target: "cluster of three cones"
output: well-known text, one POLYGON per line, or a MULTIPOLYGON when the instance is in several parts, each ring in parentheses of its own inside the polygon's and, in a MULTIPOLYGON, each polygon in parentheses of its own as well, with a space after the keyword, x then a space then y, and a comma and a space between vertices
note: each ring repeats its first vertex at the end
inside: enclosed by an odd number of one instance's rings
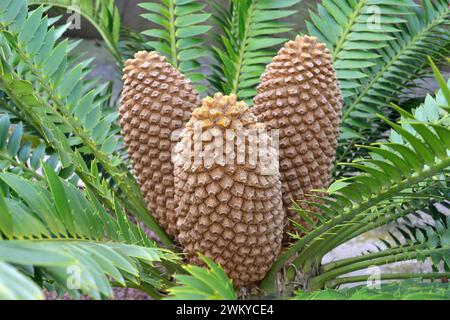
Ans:
MULTIPOLYGON (((227 96, 220 94, 201 100, 189 81, 160 56, 155 53, 138 52, 134 59, 127 61, 124 71, 124 86, 120 111, 122 133, 137 177, 149 209, 167 233, 182 245, 185 254, 190 263, 201 264, 196 253, 201 252, 220 264, 238 287, 255 284, 263 278, 280 252, 283 238, 287 240, 286 232, 293 231, 289 219, 302 223, 290 209, 293 201, 303 200, 310 190, 326 188, 330 181, 339 131, 341 102, 340 92, 328 49, 314 38, 305 36, 287 43, 273 59, 262 76, 257 95, 254 99, 254 107, 250 109, 233 95, 227 96), (181 161, 171 161, 172 152, 181 153, 185 144, 192 142, 195 125, 201 125, 206 137, 213 130, 262 129, 279 129, 279 170, 270 175, 262 172, 262 163, 227 164, 215 163, 210 166, 191 166, 192 159, 181 157, 181 161), (179 143, 173 139, 173 132, 183 129, 179 143)), ((202 148, 206 149, 213 142, 205 137, 202 148)))

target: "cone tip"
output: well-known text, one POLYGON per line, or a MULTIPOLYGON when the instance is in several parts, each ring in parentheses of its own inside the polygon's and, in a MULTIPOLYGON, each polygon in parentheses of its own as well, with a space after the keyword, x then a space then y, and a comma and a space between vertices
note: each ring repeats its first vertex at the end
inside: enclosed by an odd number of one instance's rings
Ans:
POLYGON ((246 113, 251 112, 244 101, 238 101, 236 94, 224 95, 221 93, 217 93, 212 96, 207 97, 202 100, 202 106, 193 110, 193 116, 198 120, 202 121, 203 127, 207 128, 215 126, 224 129, 228 128, 234 120, 240 119, 246 113))

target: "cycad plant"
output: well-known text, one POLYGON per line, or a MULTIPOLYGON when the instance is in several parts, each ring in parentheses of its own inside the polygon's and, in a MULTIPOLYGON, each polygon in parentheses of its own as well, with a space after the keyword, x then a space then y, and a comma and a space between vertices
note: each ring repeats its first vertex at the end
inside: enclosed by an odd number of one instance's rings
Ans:
MULTIPOLYGON (((163 0, 142 3, 143 17, 153 24, 141 33, 121 27, 120 16, 113 1, 2 0, 0 8, 0 299, 43 299, 45 290, 68 294, 75 298, 86 295, 98 300, 112 297, 112 287, 129 287, 142 290, 155 299, 230 299, 254 297, 296 299, 415 299, 449 298, 449 288, 445 281, 450 275, 450 218, 445 214, 450 208, 450 84, 436 67, 449 63, 449 4, 447 0, 427 0, 420 3, 410 0, 324 0, 309 12, 306 31, 298 28, 300 0, 231 0, 225 1, 163 0), (290 206, 298 217, 289 221, 289 237, 263 279, 247 288, 235 284, 226 274, 228 260, 212 261, 209 252, 201 252, 192 260, 199 265, 189 265, 177 238, 169 237, 149 210, 148 197, 144 198, 133 170, 120 131, 118 108, 120 103, 111 92, 111 85, 89 77, 94 62, 72 53, 79 43, 63 36, 68 27, 51 8, 72 8, 95 26, 120 70, 131 51, 156 50, 160 59, 184 75, 202 98, 217 92, 223 93, 204 100, 205 107, 223 100, 235 109, 232 114, 248 113, 250 125, 262 126, 250 114, 261 75, 283 43, 299 34, 307 34, 327 45, 343 98, 341 134, 337 145, 334 181, 327 189, 313 190, 290 206), (397 232, 387 234, 369 252, 325 263, 323 258, 337 247, 361 235, 387 225, 394 227, 397 232), (374 276, 363 273, 369 268, 410 260, 430 263, 431 271, 424 273, 379 273, 380 287, 343 287, 372 281, 374 276), (408 99, 412 90, 429 81, 432 73, 441 88, 421 98, 408 99)), ((181 204, 193 206, 190 198, 179 192, 181 204)), ((193 236, 187 240, 190 255, 198 240, 193 236)), ((194 111, 197 120, 206 112, 217 114, 217 110, 194 111)), ((174 176, 189 180, 190 176, 180 171, 174 176)), ((147 115, 165 115, 162 108, 147 115)), ((279 191, 280 186, 275 183, 267 189, 279 191)), ((270 182, 258 180, 261 185, 267 186, 270 182)))

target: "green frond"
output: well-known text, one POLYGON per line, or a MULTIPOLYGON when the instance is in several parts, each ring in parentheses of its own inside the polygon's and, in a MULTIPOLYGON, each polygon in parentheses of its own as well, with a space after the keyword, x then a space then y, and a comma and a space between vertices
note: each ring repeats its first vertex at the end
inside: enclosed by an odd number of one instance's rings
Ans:
POLYGON ((209 51, 205 46, 205 36, 211 27, 208 23, 211 14, 205 12, 204 9, 206 5, 198 1, 190 0, 177 1, 173 0, 166 0, 159 3, 151 2, 140 3, 139 6, 149 12, 140 16, 159 26, 158 27, 142 32, 152 40, 146 43, 161 54, 167 57, 170 63, 184 74, 195 84, 199 92, 204 92, 206 89, 204 81, 206 77, 202 69, 202 64, 198 61, 209 56, 209 51))
POLYGON ((203 268, 191 265, 187 265, 183 267, 190 275, 174 275, 178 282, 178 285, 173 287, 168 290, 171 295, 166 299, 171 300, 236 300, 237 298, 231 281, 221 267, 205 256, 200 256, 207 268, 203 268))
POLYGON ((449 22, 450 10, 447 0, 425 1, 427 5, 422 10, 416 9, 406 16, 406 23, 397 26, 401 33, 396 33, 393 40, 388 41, 384 47, 375 51, 383 59, 377 61, 376 65, 365 69, 365 73, 369 77, 356 81, 359 86, 347 94, 343 117, 343 134, 345 139, 346 127, 359 130, 364 132, 365 126, 360 124, 365 122, 365 118, 373 121, 376 112, 381 112, 390 102, 399 100, 398 93, 404 91, 410 87, 413 81, 423 76, 428 63, 427 56, 431 56, 438 61, 442 61, 449 51, 449 32, 444 26, 449 22), (428 14, 424 13, 426 9, 428 14))
MULTIPOLYGON (((92 153, 94 148, 99 150, 106 155, 112 153, 117 145, 116 128, 112 127, 112 122, 116 120, 116 114, 105 108, 104 96, 106 87, 85 81, 84 77, 89 71, 89 61, 82 61, 72 66, 67 57, 74 48, 74 44, 66 40, 59 42, 54 27, 48 27, 48 18, 42 15, 42 6, 31 13, 30 17, 26 19, 21 30, 10 27, 3 32, 4 36, 4 45, 9 45, 10 53, 3 55, 3 78, 2 82, 5 88, 15 84, 18 88, 15 96, 35 95, 39 103, 46 105, 50 112, 54 111, 59 113, 61 117, 66 117, 65 122, 61 119, 62 124, 61 129, 73 134, 78 131, 79 136, 80 141, 72 137, 71 146, 82 141, 87 145, 92 145, 91 150, 83 148, 83 153, 92 153), (37 33, 28 35, 33 24, 38 24, 37 33), (38 39, 31 42, 25 41, 29 38, 38 39), (83 133, 73 128, 84 128, 83 133), (20 62, 16 63, 17 58, 21 58, 20 62), (52 102, 43 103, 44 99, 52 102), (27 73, 20 72, 25 69, 27 73)), ((111 162, 116 162, 112 158, 111 162)))
MULTIPOLYGON (((168 245, 172 242, 148 213, 137 184, 121 157, 116 151, 119 144, 118 127, 112 124, 117 120, 117 112, 108 107, 107 91, 109 86, 100 86, 95 82, 84 80, 89 70, 89 61, 76 61, 67 56, 77 44, 66 40, 58 41, 59 34, 53 26, 49 27, 47 16, 43 15, 43 8, 40 7, 31 12, 19 28, 10 22, 3 22, 3 31, 0 37, 1 50, 0 77, 0 88, 21 112, 24 116, 24 120, 37 130, 47 146, 52 148, 57 152, 63 169, 73 166, 78 177, 111 208, 113 203, 108 187, 99 183, 99 174, 92 175, 83 157, 93 156, 104 171, 106 178, 111 178, 112 182, 118 188, 113 188, 116 198, 121 199, 143 221, 168 245)), ((23 10, 27 11, 26 5, 23 10)))
POLYGON ((105 238, 111 240, 128 242, 128 243, 149 245, 153 244, 137 226, 129 222, 117 202, 115 208, 116 220, 102 206, 96 205, 92 194, 83 194, 77 186, 61 178, 48 164, 43 164, 43 170, 45 174, 39 184, 12 173, 0 173, 0 178, 2 182, 4 197, 1 202, 2 210, 0 214, 2 223, 0 230, 9 238, 50 237, 62 238, 67 237, 100 241, 105 238), (22 226, 21 222, 30 220, 30 225, 34 228, 29 228, 27 223, 22 226), (8 226, 7 231, 4 226, 8 226))
POLYGON ((374 50, 386 47, 390 41, 394 40, 394 35, 399 32, 398 25, 406 22, 405 15, 409 13, 407 8, 415 5, 413 1, 407 0, 392 2, 373 0, 352 1, 348 0, 340 1, 325 0, 317 6, 317 13, 310 12, 310 19, 307 23, 307 27, 310 34, 316 36, 330 48, 340 82, 344 97, 351 95, 353 90, 359 86, 358 80, 371 76, 364 71, 376 65, 375 61, 382 57, 374 50))
MULTIPOLYGON (((344 231, 349 232, 352 228, 338 226, 344 223, 348 224, 367 223, 367 217, 371 214, 371 210, 385 207, 388 201, 392 201, 393 197, 402 198, 402 193, 410 192, 411 188, 421 187, 421 183, 439 180, 439 175, 444 172, 450 165, 450 147, 448 139, 450 135, 448 114, 440 105, 437 100, 442 95, 443 89, 438 94, 436 100, 430 98, 414 115, 402 110, 402 120, 396 124, 382 117, 392 128, 390 141, 373 146, 365 147, 370 151, 372 160, 380 161, 389 165, 389 167, 379 166, 379 162, 369 162, 371 166, 359 164, 350 164, 356 168, 362 170, 361 174, 345 179, 346 185, 334 192, 326 203, 327 208, 336 214, 321 226, 327 230, 332 225, 335 232, 339 234, 333 241, 325 241, 328 249, 346 240, 344 231), (432 108, 433 112, 427 113, 438 115, 434 120, 430 120, 421 118, 423 108, 432 108), (392 169, 395 168, 396 174, 392 169)), ((321 228, 316 228, 312 233, 316 232, 321 228)), ((354 230, 360 226, 354 226, 354 230)), ((444 183, 441 188, 445 187, 444 183)))
MULTIPOLYGON (((150 266, 159 261, 166 258, 165 254, 158 249, 111 242, 99 243, 91 241, 65 239, 61 240, 43 239, 39 240, 32 239, 28 240, 0 240, 0 265, 8 264, 24 268, 19 274, 21 278, 38 277, 38 273, 43 273, 48 284, 64 290, 75 297, 85 294, 95 299, 113 296, 111 281, 115 281, 120 285, 126 287, 128 282, 136 285, 140 285, 140 263, 150 266)), ((2 277, 8 275, 0 273, 0 283, 8 280, 2 277)), ((31 292, 37 298, 41 298, 43 293, 37 294, 36 290, 31 292)))
MULTIPOLYGON (((425 283, 415 280, 409 280, 404 282, 384 284, 377 288, 370 288, 366 286, 360 286, 348 289, 335 290, 329 289, 313 292, 297 292, 294 299, 299 300, 445 300, 449 299, 450 293, 450 289, 448 284, 435 282, 431 283, 425 283)), ((447 275, 443 274, 441 275, 437 275, 443 278, 447 275)))
MULTIPOLYGON (((395 247, 377 252, 367 253, 360 256, 334 261, 323 266, 323 271, 318 276, 311 278, 311 286, 316 288, 321 287, 334 287, 344 283, 359 282, 359 278, 345 275, 358 270, 364 270, 370 267, 384 265, 402 261, 406 261, 417 260, 423 262, 430 259, 434 266, 434 270, 438 270, 438 266, 442 264, 446 271, 450 270, 449 258, 450 250, 450 238, 449 219, 445 217, 445 220, 435 222, 435 226, 429 226, 415 229, 416 234, 412 237, 408 236, 405 232, 402 234, 411 239, 402 245, 400 240, 390 232, 396 243, 395 247)), ((391 274, 389 279, 401 279, 416 277, 430 278, 430 274, 426 273, 422 274, 398 274, 396 278, 391 274)))
POLYGON ((147 37, 140 32, 131 28, 123 26, 121 29, 120 41, 119 42, 119 48, 124 61, 126 60, 134 58, 135 53, 142 50, 149 51, 153 50, 153 48, 147 44, 147 37))
MULTIPOLYGON (((447 201, 450 190, 450 178, 445 181, 438 181, 439 184, 432 188, 431 192, 425 192, 424 194, 418 193, 421 197, 414 197, 406 201, 399 206, 394 206, 391 210, 387 211, 384 217, 380 219, 374 219, 370 222, 380 225, 384 225, 389 222, 393 221, 396 230, 401 239, 396 235, 389 235, 393 239, 395 244, 399 243, 419 243, 424 239, 423 236, 427 231, 426 227, 435 228, 428 221, 434 221, 435 225, 440 225, 442 221, 446 222, 446 217, 440 208, 449 206, 447 201), (414 217, 414 220, 409 219, 414 217)), ((391 242, 385 242, 387 248, 396 247, 391 242)), ((366 227, 358 231, 358 234, 364 234, 366 227)))
POLYGON ((241 100, 245 100, 248 104, 252 104, 251 100, 256 93, 256 86, 262 73, 264 72, 266 64, 270 63, 276 52, 273 48, 288 40, 279 35, 292 30, 292 25, 282 20, 295 14, 297 10, 293 9, 301 0, 270 1, 265 0, 231 0, 227 8, 215 3, 215 21, 218 26, 219 34, 215 36, 215 45, 214 50, 217 64, 210 82, 215 89, 226 94, 235 93, 241 100))
POLYGON ((412 191, 411 196, 406 197, 402 194, 399 198, 389 202, 381 208, 376 208, 361 221, 359 227, 356 227, 347 234, 347 239, 351 239, 377 227, 384 226, 389 223, 396 228, 398 235, 388 234, 392 241, 382 240, 387 248, 396 248, 401 243, 418 243, 417 235, 423 231, 426 226, 431 226, 430 221, 436 222, 445 220, 446 216, 441 210, 442 207, 448 207, 446 200, 450 191, 449 184, 449 179, 446 181, 440 181, 436 180, 424 182, 424 188, 418 188, 412 191))
POLYGON ((379 137, 382 128, 375 124, 375 113, 386 112, 386 107, 390 102, 399 100, 399 93, 410 87, 414 81, 424 75, 428 55, 441 62, 448 54, 448 30, 444 27, 448 22, 450 11, 447 0, 423 1, 422 9, 412 0, 393 1, 368 0, 354 1, 346 0, 340 1, 324 0, 317 8, 317 12, 311 12, 307 25, 309 33, 327 44, 332 54, 335 67, 345 101, 341 139, 338 155, 343 159, 350 152, 347 147, 349 140, 368 141, 372 137, 379 137))
POLYGON ((0 300, 43 300, 44 296, 42 292, 38 286, 28 277, 22 273, 17 269, 13 266, 7 263, 0 261, 0 286, 2 289, 0 292, 0 300))
MULTIPOLYGON (((58 155, 54 153, 47 153, 46 146, 42 141, 33 139, 35 136, 27 136, 25 132, 22 123, 11 125, 9 117, 7 114, 0 117, 0 170, 22 175, 24 177, 33 180, 42 180, 42 177, 37 172, 41 167, 41 161, 46 157, 46 163, 56 169, 58 155)), ((74 182, 78 179, 73 175, 74 171, 73 165, 59 171, 61 176, 68 179, 72 178, 74 182)))
MULTIPOLYGON (((0 178, 5 196, 0 194, 0 263, 7 263, 24 269, 20 272, 23 276, 37 277, 38 271, 45 275, 46 281, 76 296, 80 293, 89 295, 95 299, 112 296, 111 280, 123 287, 129 284, 141 285, 144 264, 146 269, 156 271, 145 284, 158 290, 164 281, 153 263, 163 261, 177 261, 177 257, 169 251, 157 248, 154 242, 150 240, 140 227, 130 221, 117 202, 112 216, 91 194, 82 191, 76 186, 59 177, 48 164, 43 167, 45 181, 38 184, 11 173, 1 173, 0 178), (78 288, 69 286, 71 278, 79 284, 78 288)), ((7 281, 0 276, 0 282, 7 281)))
POLYGON ((82 16, 96 29, 104 41, 107 47, 114 57, 118 65, 121 66, 123 62, 122 56, 119 49, 119 42, 121 26, 120 14, 114 0, 91 0, 87 1, 71 0, 28 0, 28 5, 43 5, 63 8, 69 10, 82 16))

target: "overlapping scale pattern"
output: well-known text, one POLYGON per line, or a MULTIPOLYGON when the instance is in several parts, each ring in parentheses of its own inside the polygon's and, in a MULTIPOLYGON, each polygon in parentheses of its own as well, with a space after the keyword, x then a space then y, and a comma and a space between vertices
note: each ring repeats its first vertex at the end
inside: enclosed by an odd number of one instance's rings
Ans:
MULTIPOLYGON (((261 78, 261 82, 257 90, 258 94, 254 99, 253 111, 260 121, 265 124, 271 129, 279 129, 280 139, 280 167, 284 207, 287 217, 301 223, 297 214, 290 209, 293 201, 304 200, 306 194, 310 193, 312 189, 320 189, 327 188, 331 180, 332 173, 340 127, 342 100, 338 81, 336 77, 329 51, 324 44, 318 42, 316 38, 307 36, 295 38, 297 40, 287 42, 267 67, 261 78)), ((294 231, 290 223, 287 231, 294 231)), ((314 210, 309 205, 306 209, 314 210)), ((289 240, 287 235, 284 240, 289 240)))
POLYGON ((209 97, 203 100, 203 106, 195 110, 181 136, 181 140, 176 148, 177 156, 175 160, 175 179, 177 212, 177 225, 180 231, 179 240, 189 261, 195 264, 202 264, 196 253, 203 253, 221 265, 236 287, 250 286, 264 278, 280 251, 283 231, 284 217, 281 195, 281 185, 278 167, 278 155, 271 143, 264 125, 259 123, 249 108, 242 102, 237 102, 235 95, 227 96, 216 94, 213 98, 209 97), (222 158, 215 148, 221 144, 224 151, 230 158, 222 158), (253 152, 260 152, 262 147, 263 151, 256 161, 251 160, 253 152), (239 156, 245 153, 245 160, 239 156), (200 154, 201 160, 195 159, 200 154), (254 132, 258 132, 255 139, 254 132))
POLYGON ((154 52, 142 52, 136 53, 135 58, 127 61, 125 66, 123 79, 124 83, 119 113, 121 130, 133 167, 134 173, 138 180, 148 208, 160 224, 170 236, 177 239, 176 218, 175 213, 173 164, 171 160, 172 147, 177 143, 173 136, 177 130, 181 130, 190 118, 192 110, 201 104, 200 98, 190 82, 161 56, 154 52))

